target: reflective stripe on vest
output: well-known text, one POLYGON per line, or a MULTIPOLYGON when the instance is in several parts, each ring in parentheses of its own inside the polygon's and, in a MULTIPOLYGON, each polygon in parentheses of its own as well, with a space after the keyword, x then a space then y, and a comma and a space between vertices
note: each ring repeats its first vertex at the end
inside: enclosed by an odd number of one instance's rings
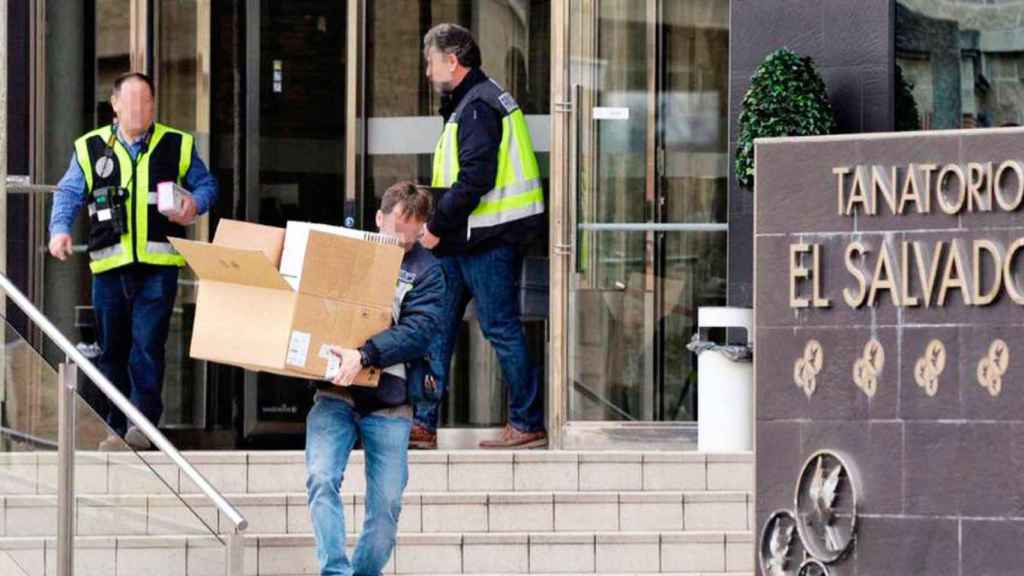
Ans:
POLYGON ((450 188, 457 178, 459 170, 457 136, 458 126, 457 122, 448 122, 435 148, 433 168, 432 186, 442 188, 450 188))
POLYGON ((150 253, 163 255, 170 254, 178 254, 177 250, 170 243, 156 242, 148 242, 146 245, 146 251, 150 253))
MULTIPOLYGON (((523 112, 517 108, 502 118, 502 139, 498 154, 498 168, 494 189, 484 195, 468 218, 468 235, 475 228, 491 227, 516 221, 544 213, 544 200, 539 168, 523 112)), ((457 181, 460 170, 458 156, 458 119, 454 114, 452 120, 447 123, 435 149, 433 164, 432 187, 449 188, 457 181)))
POLYGON ((90 252, 89 254, 91 261, 99 261, 121 255, 125 252, 123 245, 118 244, 107 248, 106 248, 90 252))

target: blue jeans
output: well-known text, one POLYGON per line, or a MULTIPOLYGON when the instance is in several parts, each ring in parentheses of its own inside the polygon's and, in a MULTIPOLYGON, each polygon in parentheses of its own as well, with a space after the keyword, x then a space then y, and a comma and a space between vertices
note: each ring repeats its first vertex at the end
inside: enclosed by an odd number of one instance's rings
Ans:
MULTIPOLYGON (((93 276, 92 300, 96 315, 97 335, 101 350, 97 365, 103 373, 155 426, 163 413, 162 388, 165 366, 165 349, 177 288, 179 268, 168 266, 129 265, 93 276)), ((127 429, 126 416, 111 404, 107 422, 112 430, 123 436, 127 429)))
MULTIPOLYGON (((530 360, 520 317, 518 283, 522 265, 522 256, 518 247, 503 245, 483 252, 441 258, 447 289, 443 313, 444 323, 438 338, 434 339, 430 348, 431 370, 436 378, 440 398, 447 385, 455 343, 465 310, 470 300, 474 300, 482 332, 495 349, 507 389, 510 422, 518 431, 531 432, 543 430, 543 417, 538 372, 530 360)), ((416 423, 432 431, 437 429, 439 402, 418 402, 415 408, 416 423)))
POLYGON ((321 576, 378 575, 386 564, 394 548, 403 492, 408 480, 407 454, 411 422, 403 418, 374 415, 360 417, 345 401, 320 395, 307 418, 306 442, 307 494, 321 576), (350 453, 358 437, 361 437, 365 454, 366 485, 365 516, 362 532, 350 563, 345 551, 346 535, 340 488, 350 453))

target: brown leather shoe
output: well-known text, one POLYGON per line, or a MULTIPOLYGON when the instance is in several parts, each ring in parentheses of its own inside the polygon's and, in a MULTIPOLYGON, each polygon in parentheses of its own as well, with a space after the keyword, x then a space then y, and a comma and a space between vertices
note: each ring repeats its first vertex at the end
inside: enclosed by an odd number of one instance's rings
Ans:
POLYGON ((506 424, 500 437, 495 440, 484 440, 479 443, 479 447, 483 449, 526 449, 543 447, 547 445, 547 436, 545 431, 529 432, 523 432, 516 429, 510 424, 506 424))
POLYGON ((410 434, 409 449, 433 450, 437 449, 437 434, 426 429, 418 424, 414 424, 410 434))

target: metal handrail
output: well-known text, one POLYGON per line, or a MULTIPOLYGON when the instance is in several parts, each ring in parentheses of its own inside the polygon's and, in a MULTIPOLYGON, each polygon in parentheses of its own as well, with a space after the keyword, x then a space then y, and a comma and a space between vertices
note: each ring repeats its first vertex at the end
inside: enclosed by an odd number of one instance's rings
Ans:
POLYGON ((56 442, 4 426, 0 426, 0 436, 8 437, 16 441, 21 442, 49 450, 57 450, 60 445, 56 442))
POLYGON ((574 379, 573 382, 574 387, 595 401, 609 409, 627 421, 637 421, 637 418, 622 409, 616 405, 609 399, 590 387, 574 379))
POLYGON ((8 194, 51 194, 56 192, 57 187, 52 185, 34 184, 8 181, 6 187, 8 194))
POLYGON ((232 504, 197 471, 150 421, 126 398, 117 389, 87 357, 83 355, 5 275, 0 272, 0 288, 61 350, 73 363, 79 367, 96 386, 159 450, 165 454, 198 486, 200 490, 234 524, 236 533, 244 531, 249 523, 232 504))

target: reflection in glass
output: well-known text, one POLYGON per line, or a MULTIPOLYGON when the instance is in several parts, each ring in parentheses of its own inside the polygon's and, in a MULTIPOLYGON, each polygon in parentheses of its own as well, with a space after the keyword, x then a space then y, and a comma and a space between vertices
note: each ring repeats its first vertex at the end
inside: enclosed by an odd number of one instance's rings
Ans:
MULTIPOLYGON (((527 116, 547 114, 550 107, 550 2, 510 2, 494 0, 379 0, 367 3, 366 88, 365 111, 369 124, 366 190, 363 219, 371 223, 377 200, 389 186, 402 179, 413 179, 426 183, 431 179, 433 149, 441 130, 440 99, 427 82, 422 52, 422 38, 430 27, 445 22, 453 22, 468 27, 474 34, 480 46, 484 71, 513 95, 527 116), (410 14, 418 12, 419 18, 394 18, 397 13, 410 14)), ((545 124, 531 124, 531 129, 545 132, 532 134, 543 174, 547 175, 547 151, 537 143, 548 141, 545 124)))
POLYGON ((126 9, 124 0, 95 0, 96 15, 95 20, 96 39, 95 52, 96 56, 95 101, 95 126, 109 124, 113 119, 113 111, 109 102, 111 88, 116 77, 130 70, 130 11, 126 9))
POLYGON ((157 97, 160 121, 179 129, 192 133, 197 129, 197 78, 198 58, 208 56, 205 50, 200 55, 200 47, 197 43, 197 0, 161 0, 158 4, 158 28, 157 97))
MULTIPOLYGON (((1024 42, 1019 28, 1024 5, 1003 0, 983 2, 956 2, 929 0, 899 0, 896 4, 896 63, 909 86, 920 117, 919 126, 923 130, 983 127, 1015 126, 1021 124, 1024 108, 1024 88, 1021 81, 1024 76, 1024 42)), ((904 121, 914 112, 908 100, 897 100, 897 126, 911 127, 912 123, 904 121)))
MULTIPOLYGON (((440 98, 426 81, 421 39, 431 26, 451 21, 471 29, 481 48, 484 72, 512 94, 526 115, 542 174, 547 188, 550 92, 550 14, 552 9, 550 1, 460 0, 379 0, 367 3, 366 81, 367 150, 362 219, 364 226, 372 226, 373 216, 384 190, 397 181, 407 179, 430 183, 433 151, 442 129, 440 98)), ((496 354, 482 335, 471 310, 457 341, 446 402, 441 412, 441 426, 500 426, 505 422, 503 389, 496 354)), ((524 302, 536 302, 533 291, 541 292, 540 306, 525 306, 522 312, 530 355, 543 375, 546 351, 547 239, 539 236, 526 250, 524 302)))
MULTIPOLYGON (((249 53, 244 58, 259 58, 259 79, 248 78, 248 89, 259 91, 259 160, 258 207, 250 207, 249 213, 258 213, 260 223, 281 227, 291 220, 339 225, 344 224, 345 148, 346 107, 347 3, 324 0, 290 0, 286 2, 261 0, 259 16, 259 54, 249 53)), ((244 404, 244 434, 302 433, 313 398, 307 381, 261 372, 247 374, 244 404)))
POLYGON ((612 0, 589 2, 575 1, 570 31, 571 43, 570 84, 579 86, 578 168, 576 256, 570 301, 570 421, 693 421, 696 417, 696 358, 684 348, 696 328, 697 307, 725 304, 726 231, 654 229, 659 225, 726 223, 728 173, 728 2, 665 2, 653 27, 649 3, 612 0))
MULTIPOLYGON (((202 10, 198 0, 161 0, 156 5, 156 46, 155 79, 157 90, 158 121, 194 135, 198 153, 209 166, 208 140, 209 136, 209 91, 203 89, 202 82, 208 83, 208 70, 203 71, 200 64, 209 60, 209 10, 202 10)), ((188 351, 195 311, 195 274, 187 267, 180 271, 178 294, 172 317, 166 352, 166 368, 163 391, 164 413, 161 422, 164 427, 187 426, 201 427, 205 424, 206 392, 206 362, 190 359, 188 351)), ((190 238, 205 238, 207 221, 202 219, 187 231, 190 238)))

